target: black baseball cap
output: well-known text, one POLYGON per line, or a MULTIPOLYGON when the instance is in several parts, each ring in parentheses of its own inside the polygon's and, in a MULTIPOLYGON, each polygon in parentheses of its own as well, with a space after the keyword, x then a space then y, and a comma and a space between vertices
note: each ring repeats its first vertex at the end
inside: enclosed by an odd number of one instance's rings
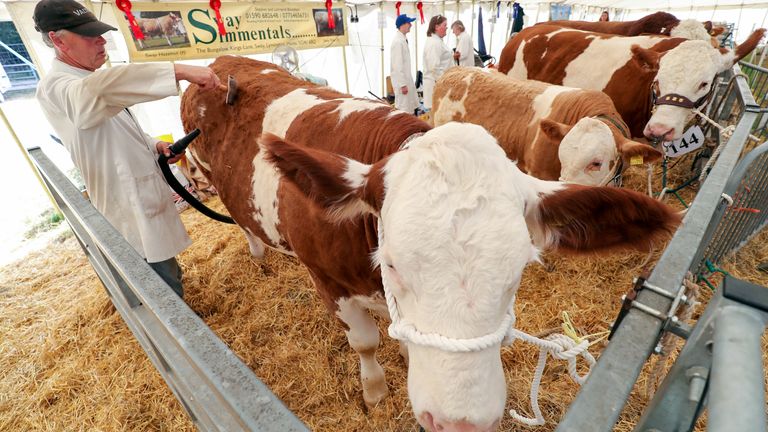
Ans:
POLYGON ((47 33, 48 31, 67 30, 83 36, 99 36, 108 31, 117 29, 103 22, 99 21, 93 13, 89 11, 86 7, 74 0, 42 0, 36 4, 33 16, 36 31, 47 33))

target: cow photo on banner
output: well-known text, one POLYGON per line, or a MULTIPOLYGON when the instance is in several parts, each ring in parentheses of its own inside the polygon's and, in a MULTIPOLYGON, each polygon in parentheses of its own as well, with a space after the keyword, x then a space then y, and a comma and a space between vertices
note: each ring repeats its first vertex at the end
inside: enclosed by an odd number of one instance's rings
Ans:
POLYGON ((227 54, 247 54, 270 53, 278 46, 286 45, 299 49, 320 48, 349 45, 345 25, 345 9, 343 1, 334 2, 329 12, 324 2, 288 3, 222 3, 218 11, 212 9, 208 3, 174 3, 170 4, 137 2, 131 4, 127 11, 119 10, 117 4, 114 5, 119 27, 126 39, 134 42, 127 45, 131 62, 159 61, 209 58, 227 54), (217 20, 217 11, 220 17, 221 23, 217 20))

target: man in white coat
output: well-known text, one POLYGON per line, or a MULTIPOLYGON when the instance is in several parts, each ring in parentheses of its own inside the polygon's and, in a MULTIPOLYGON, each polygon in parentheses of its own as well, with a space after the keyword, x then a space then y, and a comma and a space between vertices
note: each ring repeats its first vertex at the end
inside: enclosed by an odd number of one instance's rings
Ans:
POLYGON ((412 23, 417 18, 411 18, 404 14, 397 16, 395 23, 397 30, 391 45, 391 71, 390 73, 392 85, 395 95, 395 107, 400 110, 410 113, 414 113, 419 104, 411 68, 409 44, 406 37, 412 27, 412 23))
POLYGON ((461 20, 456 20, 451 27, 453 32, 457 39, 456 51, 454 53, 454 58, 457 62, 459 66, 466 67, 471 67, 475 66, 474 59, 474 54, 471 36, 465 31, 465 27, 461 20))
MULTIPOLYGON (((48 74, 39 83, 36 96, 46 117, 70 153, 75 164, 81 172, 92 203, 178 295, 182 297, 181 270, 175 257, 191 243, 177 212, 169 191, 156 162, 159 152, 170 157, 169 143, 156 141, 143 131, 128 107, 135 104, 178 95, 178 80, 185 80, 207 89, 216 89, 220 84, 219 78, 210 68, 167 63, 134 64, 98 70, 106 61, 104 32, 116 29, 102 22, 75 0, 42 0, 36 5, 33 17, 36 29, 41 33, 44 42, 55 50, 56 57, 48 74)), ((178 156, 168 161, 174 163, 178 156)))
POLYGON ((451 65, 453 57, 451 52, 444 43, 443 39, 446 35, 447 31, 447 18, 441 15, 436 15, 431 18, 427 32, 428 37, 425 46, 423 55, 424 59, 424 80, 423 103, 427 109, 432 109, 432 99, 435 83, 440 77, 451 65))

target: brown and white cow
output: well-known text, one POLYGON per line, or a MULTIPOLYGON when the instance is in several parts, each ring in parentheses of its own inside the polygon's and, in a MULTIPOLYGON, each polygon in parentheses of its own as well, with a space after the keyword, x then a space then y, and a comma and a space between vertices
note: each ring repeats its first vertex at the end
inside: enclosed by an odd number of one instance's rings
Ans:
POLYGON ((432 118, 436 126, 453 121, 474 123, 484 127, 495 137, 509 158, 518 162, 518 167, 528 174, 543 180, 556 180, 587 185, 605 185, 635 158, 649 163, 661 158, 661 152, 646 144, 630 140, 629 130, 608 96, 598 90, 586 90, 560 86, 529 80, 518 80, 489 69, 455 67, 448 70, 436 83, 432 118))
POLYGON ((599 22, 562 20, 546 21, 535 25, 550 25, 593 32, 626 36, 634 36, 654 34, 685 38, 692 40, 712 41, 714 48, 719 46, 716 36, 722 33, 726 28, 713 26, 711 21, 700 22, 690 19, 681 21, 673 15, 665 12, 657 12, 634 21, 607 21, 599 22))
POLYGON ((549 25, 595 32, 628 36, 635 36, 643 34, 662 34, 669 35, 670 30, 681 21, 673 15, 666 12, 659 11, 634 21, 614 21, 596 22, 582 21, 560 20, 548 21, 536 24, 536 26, 545 25, 549 25))
POLYGON ((572 87, 600 90, 609 95, 635 137, 644 135, 650 138, 668 140, 680 138, 686 123, 692 116, 692 107, 703 102, 710 91, 716 74, 729 68, 753 49, 764 35, 766 29, 759 29, 734 50, 714 49, 709 42, 651 35, 628 37, 589 32, 552 26, 538 25, 523 30, 510 40, 502 51, 498 70, 518 79, 532 79, 572 87), (655 111, 651 98, 655 82, 657 86, 655 111))
MULTIPOLYGON (((168 14, 154 18, 137 18, 136 20, 139 27, 147 38, 160 37, 164 37, 170 47, 172 45, 171 37, 176 36, 179 32, 178 27, 182 19, 175 12, 169 12, 168 14)), ((142 40, 137 40, 143 49, 145 46, 142 40)))
POLYGON ((235 106, 225 105, 219 92, 201 92, 193 84, 182 97, 182 117, 186 130, 197 127, 204 131, 189 150, 218 190, 223 203, 242 229, 257 257, 264 253, 264 245, 295 256, 306 265, 320 297, 345 328, 350 346, 360 355, 363 398, 371 406, 387 395, 384 373, 375 356, 379 340, 378 328, 366 309, 397 317, 391 332, 404 340, 408 350, 408 393, 417 420, 431 431, 494 431, 504 410, 506 389, 500 356, 501 338, 490 340, 510 323, 513 301, 525 264, 536 259, 540 247, 579 252, 601 251, 619 247, 645 247, 674 228, 680 218, 668 207, 641 194, 616 188, 593 188, 539 180, 522 173, 481 126, 453 122, 433 129, 414 116, 374 101, 359 99, 295 78, 272 64, 236 57, 219 57, 211 66, 220 77, 235 76, 240 91, 235 106))

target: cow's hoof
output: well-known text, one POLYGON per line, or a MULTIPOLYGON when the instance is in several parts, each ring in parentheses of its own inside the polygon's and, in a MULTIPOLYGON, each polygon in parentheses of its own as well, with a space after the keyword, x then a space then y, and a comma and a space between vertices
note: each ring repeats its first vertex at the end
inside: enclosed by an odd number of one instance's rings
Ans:
POLYGON ((380 386, 370 386, 364 389, 363 394, 363 398, 366 405, 368 409, 372 409, 388 396, 389 392, 387 387, 385 383, 380 386))

